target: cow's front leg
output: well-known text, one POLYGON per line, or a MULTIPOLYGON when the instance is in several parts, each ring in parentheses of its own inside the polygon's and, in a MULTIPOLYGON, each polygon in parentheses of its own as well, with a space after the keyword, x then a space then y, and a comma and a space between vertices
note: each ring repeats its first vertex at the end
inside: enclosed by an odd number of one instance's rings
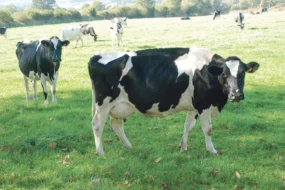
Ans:
POLYGON ((54 79, 52 80, 51 81, 51 85, 52 97, 52 101, 53 103, 57 103, 56 92, 56 86, 58 77, 58 73, 57 71, 54 75, 54 79))
POLYGON ((218 152, 215 149, 211 139, 212 124, 211 117, 211 113, 210 109, 206 109, 205 111, 204 109, 200 116, 201 120, 201 124, 203 132, 204 132, 206 143, 206 148, 209 152, 214 154, 218 152))
POLYGON ((123 119, 121 119, 110 117, 110 119, 111 125, 119 138, 123 144, 124 144, 125 148, 130 148, 132 147, 130 143, 125 134, 124 129, 124 124, 123 119))
POLYGON ((188 135, 190 131, 195 126, 196 122, 198 116, 196 112, 191 112, 189 111, 187 115, 186 120, 184 126, 184 131, 180 144, 180 150, 181 152, 186 151, 187 151, 187 147, 188 135))
POLYGON ((107 114, 100 110, 96 109, 96 113, 94 115, 92 119, 92 127, 95 140, 96 152, 96 154, 103 155, 104 155, 104 153, 102 141, 102 135, 103 129, 107 119, 108 114, 107 114))
POLYGON ((43 90, 45 100, 44 103, 47 104, 48 104, 48 90, 46 82, 46 78, 43 73, 42 75, 41 73, 41 78, 40 78, 43 90))
POLYGON ((28 81, 29 83, 27 76, 26 78, 23 74, 24 82, 24 84, 26 92, 26 100, 29 101, 30 99, 29 90, 29 86, 28 81))

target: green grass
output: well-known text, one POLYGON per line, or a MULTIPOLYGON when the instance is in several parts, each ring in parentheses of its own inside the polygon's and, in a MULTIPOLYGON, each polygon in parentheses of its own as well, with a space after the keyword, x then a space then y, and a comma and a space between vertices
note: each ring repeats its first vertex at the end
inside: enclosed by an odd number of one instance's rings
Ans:
POLYGON ((165 118, 146 118, 134 114, 125 121, 125 133, 134 147, 127 151, 107 123, 103 135, 105 156, 95 156, 94 138, 91 127, 91 90, 87 67, 88 60, 96 52, 113 51, 108 31, 109 21, 92 21, 99 40, 94 43, 90 38, 85 40, 85 47, 74 48, 74 41, 69 47, 64 48, 57 89, 58 104, 45 105, 41 87, 38 81, 38 101, 31 100, 28 104, 25 100, 24 82, 16 60, 15 51, 16 42, 26 39, 33 40, 58 35, 63 27, 80 24, 79 23, 50 25, 16 28, 8 28, 8 40, 0 36, 0 175, 0 189, 150 189, 259 189, 263 190, 274 189, 284 189, 285 167, 284 115, 285 101, 284 52, 285 42, 284 12, 269 13, 262 15, 245 15, 245 29, 241 32, 233 22, 231 15, 222 15, 221 19, 212 21, 212 16, 194 17, 189 21, 182 21, 178 18, 142 19, 130 19, 124 35, 125 48, 117 48, 116 51, 121 51, 165 47, 201 47, 208 48, 224 57, 235 55, 241 58, 244 62, 257 61, 261 65, 256 74, 246 75, 245 100, 237 104, 228 103, 222 113, 213 120, 214 130, 212 134, 213 143, 220 154, 212 155, 206 152, 204 136, 200 128, 200 121, 190 133, 188 144, 189 152, 179 153, 179 143, 182 136, 186 112, 181 112, 165 118), (156 164, 158 158, 162 159, 156 164))

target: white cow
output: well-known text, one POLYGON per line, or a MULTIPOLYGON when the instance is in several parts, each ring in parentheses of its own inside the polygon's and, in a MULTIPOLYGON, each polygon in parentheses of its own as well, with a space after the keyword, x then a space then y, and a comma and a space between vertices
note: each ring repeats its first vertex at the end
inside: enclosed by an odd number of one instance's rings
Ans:
POLYGON ((76 48, 78 40, 81 40, 82 48, 84 44, 83 43, 83 35, 80 29, 80 27, 69 27, 71 28, 66 28, 62 29, 61 33, 60 37, 61 35, 61 40, 65 40, 74 41, 74 40, 76 41, 75 46, 76 48))

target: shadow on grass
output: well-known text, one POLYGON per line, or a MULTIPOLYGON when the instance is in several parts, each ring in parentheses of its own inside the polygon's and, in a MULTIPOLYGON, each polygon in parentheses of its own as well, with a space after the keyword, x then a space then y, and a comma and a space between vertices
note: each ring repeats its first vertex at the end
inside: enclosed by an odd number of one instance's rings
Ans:
POLYGON ((138 49, 149 49, 156 48, 156 46, 150 46, 146 45, 144 46, 137 46, 138 49))

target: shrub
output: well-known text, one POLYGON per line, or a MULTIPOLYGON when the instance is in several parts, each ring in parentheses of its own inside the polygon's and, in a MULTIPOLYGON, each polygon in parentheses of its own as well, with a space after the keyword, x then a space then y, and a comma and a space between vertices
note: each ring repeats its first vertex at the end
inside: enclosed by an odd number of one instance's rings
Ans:
POLYGON ((25 11, 18 11, 20 12, 15 12, 12 16, 15 22, 20 23, 27 23, 29 20, 30 22, 30 20, 27 15, 25 11))
POLYGON ((13 22, 13 19, 9 11, 7 10, 0 10, 0 23, 5 24, 9 24, 13 22))

